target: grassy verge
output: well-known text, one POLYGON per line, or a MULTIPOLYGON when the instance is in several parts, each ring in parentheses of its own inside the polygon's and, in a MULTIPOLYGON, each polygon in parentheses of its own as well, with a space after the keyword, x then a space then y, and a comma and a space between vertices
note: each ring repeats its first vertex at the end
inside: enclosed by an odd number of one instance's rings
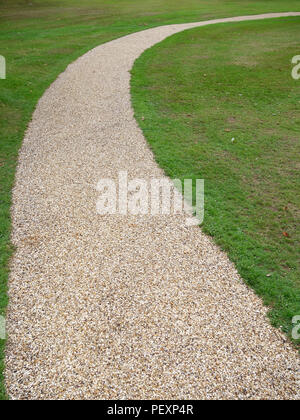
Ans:
MULTIPOLYGON (((0 80, 0 234, 0 315, 5 313, 7 302, 7 289, 8 262, 12 252, 10 241, 10 220, 11 190, 13 183, 18 151, 26 128, 38 100, 49 85, 68 64, 87 51, 100 44, 130 33, 142 30, 149 27, 172 23, 180 23, 222 17, 269 12, 300 11, 299 0, 184 0, 167 0, 163 1, 151 0, 58 0, 0 0, 0 54, 7 59, 7 80, 0 80)), ((4 399, 3 370, 4 342, 0 340, 0 399, 4 399)))
POLYGON ((300 188, 300 144, 299 139, 300 81, 295 81, 291 76, 291 58, 299 53, 300 18, 285 19, 233 24, 228 24, 190 30, 177 34, 147 51, 138 59, 133 70, 132 87, 133 100, 136 116, 152 148, 158 163, 171 178, 205 178, 206 184, 204 231, 213 236, 215 240, 229 255, 243 278, 263 299, 266 305, 270 306, 270 317, 273 324, 291 336, 293 316, 300 315, 300 198, 299 194, 300 188))

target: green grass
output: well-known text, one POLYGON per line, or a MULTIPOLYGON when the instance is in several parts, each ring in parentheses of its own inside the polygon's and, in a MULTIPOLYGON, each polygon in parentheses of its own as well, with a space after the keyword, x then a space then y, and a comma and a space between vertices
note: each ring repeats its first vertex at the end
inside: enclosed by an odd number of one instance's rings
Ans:
POLYGON ((137 119, 160 165, 171 178, 206 179, 204 231, 211 235, 235 264, 240 274, 270 308, 270 317, 273 324, 291 335, 293 316, 300 314, 300 175, 300 123, 299 119, 300 103, 300 82, 291 78, 291 58, 299 53, 300 18, 286 18, 274 20, 217 25, 182 32, 147 50, 137 61, 132 72, 132 96, 137 119))
MULTIPOLYGON (((6 291, 9 259, 12 253, 10 241, 10 220, 11 190, 13 184, 18 151, 26 128, 38 100, 49 85, 64 70, 68 64, 93 47, 121 36, 155 26, 172 23, 179 23, 223 17, 269 12, 300 11, 300 0, 142 0, 0 0, 0 54, 7 58, 7 80, 0 80, 0 240, 0 314, 4 314, 7 303, 6 291)), ((3 383, 3 362, 4 342, 0 340, 0 399, 6 398, 3 383)))

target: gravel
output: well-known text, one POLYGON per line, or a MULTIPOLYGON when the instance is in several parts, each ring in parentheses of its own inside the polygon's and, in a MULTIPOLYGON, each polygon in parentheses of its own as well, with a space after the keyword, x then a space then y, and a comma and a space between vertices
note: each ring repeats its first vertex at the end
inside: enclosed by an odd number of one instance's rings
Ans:
POLYGON ((120 169, 128 171, 129 178, 149 179, 163 176, 134 118, 130 96, 130 71, 136 58, 146 49, 170 35, 188 28, 216 23, 295 15, 300 13, 282 13, 159 27, 130 35, 97 47, 70 65, 41 98, 34 114, 21 149, 13 197, 13 242, 16 247, 9 280, 8 334, 5 375, 8 395, 14 399, 299 399, 299 359, 296 351, 280 331, 271 327, 261 300, 245 285, 227 256, 197 226, 187 227, 184 215, 158 216, 102 216, 96 213, 97 192, 96 185, 101 178, 117 178, 120 169))

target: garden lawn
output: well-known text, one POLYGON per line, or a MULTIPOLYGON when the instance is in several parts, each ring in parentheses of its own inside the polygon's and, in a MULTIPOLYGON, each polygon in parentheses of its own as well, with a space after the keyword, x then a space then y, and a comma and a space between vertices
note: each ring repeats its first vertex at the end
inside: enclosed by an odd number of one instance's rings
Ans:
MULTIPOLYGON (((179 23, 204 20, 215 18, 271 12, 300 11, 299 0, 168 0, 161 1, 153 0, 0 0, 0 54, 7 59, 7 80, 0 80, 0 262, 0 315, 5 313, 7 302, 7 293, 8 264, 12 251, 10 240, 11 223, 10 219, 11 191, 13 184, 18 152, 24 133, 38 100, 46 89, 67 66, 71 62, 95 46, 130 33, 136 32, 150 27, 173 23, 179 23)), ((3 382, 3 370, 4 342, 0 340, 0 399, 6 398, 3 382)))
POLYGON ((262 21, 215 25, 186 31, 173 36, 145 52, 137 61, 132 73, 132 93, 136 117, 155 155, 157 162, 172 179, 205 179, 205 217, 202 229, 212 236, 235 264, 241 276, 258 294, 270 308, 270 317, 273 324, 291 335, 293 317, 300 314, 300 173, 300 80, 295 80, 291 77, 292 57, 299 54, 300 18, 285 18, 262 21))

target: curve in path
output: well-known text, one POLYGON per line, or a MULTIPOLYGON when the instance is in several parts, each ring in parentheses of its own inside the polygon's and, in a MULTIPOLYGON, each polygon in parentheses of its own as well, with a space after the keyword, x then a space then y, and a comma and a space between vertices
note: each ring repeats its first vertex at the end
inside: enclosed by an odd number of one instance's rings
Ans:
POLYGON ((133 34, 97 47, 70 65, 47 91, 39 102, 21 148, 13 198, 13 240, 16 250, 12 263, 9 286, 8 331, 9 337, 6 350, 6 382, 9 395, 14 399, 113 399, 288 398, 296 398, 299 363, 297 353, 280 332, 269 325, 261 300, 245 285, 228 259, 198 227, 186 227, 183 216, 136 217, 102 216, 96 214, 97 191, 95 187, 100 178, 117 178, 119 170, 127 170, 130 178, 148 179, 164 176, 156 164, 141 131, 135 121, 130 99, 130 71, 136 58, 147 48, 169 36, 185 29, 217 23, 300 15, 300 13, 284 13, 234 18, 160 27, 133 34))

